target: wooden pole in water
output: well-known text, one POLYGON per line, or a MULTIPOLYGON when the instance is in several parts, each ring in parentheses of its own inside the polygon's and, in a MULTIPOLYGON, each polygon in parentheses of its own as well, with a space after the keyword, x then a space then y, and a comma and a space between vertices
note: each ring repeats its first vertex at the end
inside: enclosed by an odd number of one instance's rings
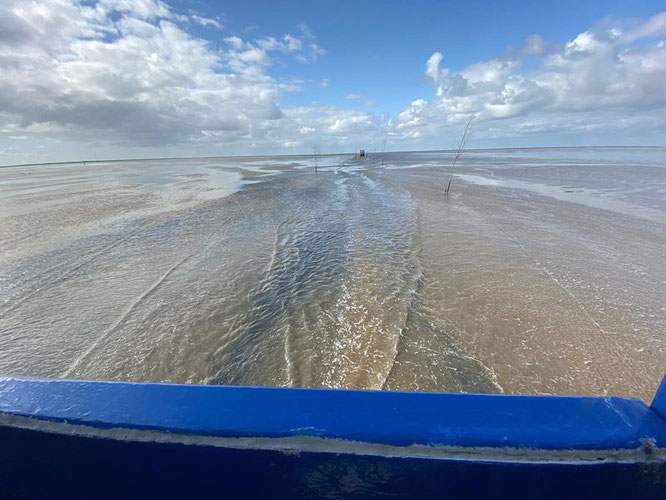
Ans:
POLYGON ((463 154, 465 145, 469 138, 473 117, 471 117, 466 124, 463 130, 460 142, 455 154, 452 164, 448 183, 446 188, 444 192, 446 196, 448 196, 450 189, 452 181, 454 169, 456 164, 463 154))

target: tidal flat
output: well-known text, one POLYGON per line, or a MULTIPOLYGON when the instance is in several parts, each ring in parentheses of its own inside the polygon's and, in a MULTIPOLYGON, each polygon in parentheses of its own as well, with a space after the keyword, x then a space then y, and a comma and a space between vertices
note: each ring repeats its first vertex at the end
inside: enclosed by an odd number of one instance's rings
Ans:
POLYGON ((455 169, 450 196, 444 196, 452 155, 448 151, 371 154, 365 160, 346 155, 322 155, 316 167, 312 156, 238 157, 73 163, 0 168, 0 373, 48 377, 189 383, 458 392, 544 394, 610 394, 651 400, 666 365, 666 148, 547 148, 467 151, 455 169))

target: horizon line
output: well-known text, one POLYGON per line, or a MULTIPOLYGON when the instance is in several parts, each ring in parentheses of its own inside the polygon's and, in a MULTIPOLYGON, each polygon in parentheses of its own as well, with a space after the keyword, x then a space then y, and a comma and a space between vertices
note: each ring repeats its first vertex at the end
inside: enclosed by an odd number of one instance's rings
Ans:
MULTIPOLYGON (((230 155, 184 156, 140 158, 98 159, 55 161, 0 165, 0 168, 11 168, 33 166, 60 165, 83 163, 105 163, 139 161, 178 160, 187 160, 225 158, 281 157, 314 157, 314 153, 305 153, 289 154, 281 153, 279 154, 252 154, 230 155)), ((665 146, 609 145, 607 146, 545 146, 511 147, 469 148, 464 151, 468 152, 514 150, 584 149, 662 149, 666 150, 665 146)), ((397 153, 422 153, 455 152, 455 149, 427 149, 423 150, 403 150, 376 152, 366 151, 373 155, 377 155, 397 153)), ((319 153, 317 157, 326 157, 350 155, 356 154, 356 152, 341 152, 339 153, 319 153)))

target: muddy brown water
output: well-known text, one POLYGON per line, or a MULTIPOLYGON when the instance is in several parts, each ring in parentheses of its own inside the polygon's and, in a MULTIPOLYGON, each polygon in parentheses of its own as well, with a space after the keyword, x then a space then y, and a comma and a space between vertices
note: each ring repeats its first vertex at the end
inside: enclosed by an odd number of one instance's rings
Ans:
POLYGON ((344 155, 321 157, 316 174, 309 158, 262 157, 96 163, 0 168, 0 372, 35 376, 190 383, 531 394, 613 394, 650 400, 666 367, 666 156, 663 150, 560 150, 470 151, 456 171, 450 197, 443 196, 450 156, 446 153, 389 153, 357 162, 344 155))

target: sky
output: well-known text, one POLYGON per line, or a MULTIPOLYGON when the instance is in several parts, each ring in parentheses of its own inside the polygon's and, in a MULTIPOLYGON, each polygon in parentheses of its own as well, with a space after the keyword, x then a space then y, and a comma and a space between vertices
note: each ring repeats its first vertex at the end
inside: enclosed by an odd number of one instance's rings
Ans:
POLYGON ((314 146, 325 153, 371 150, 451 149, 455 145, 467 121, 472 120, 471 148, 623 145, 666 146, 666 4, 663 0, 577 1, 324 1, 84 0, 1 0, 0 5, 0 165, 41 162, 133 158, 312 153, 314 146))

